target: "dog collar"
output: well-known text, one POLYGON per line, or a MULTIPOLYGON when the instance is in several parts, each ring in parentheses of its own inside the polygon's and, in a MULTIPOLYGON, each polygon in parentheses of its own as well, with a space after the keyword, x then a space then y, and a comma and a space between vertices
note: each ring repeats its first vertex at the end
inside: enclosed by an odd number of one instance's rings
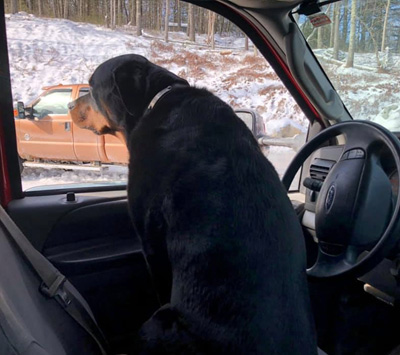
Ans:
POLYGON ((172 90, 172 86, 169 86, 167 87, 156 94, 149 104, 147 109, 150 110, 152 110, 158 101, 166 94, 170 91, 172 90))

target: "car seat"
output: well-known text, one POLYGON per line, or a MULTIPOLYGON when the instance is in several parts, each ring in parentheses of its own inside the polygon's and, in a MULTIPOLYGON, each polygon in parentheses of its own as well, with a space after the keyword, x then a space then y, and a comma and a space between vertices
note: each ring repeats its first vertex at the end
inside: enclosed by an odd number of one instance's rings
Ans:
MULTIPOLYGON (((49 297, 49 293, 37 271, 29 260, 29 252, 40 260, 42 269, 56 270, 41 254, 37 252, 0 205, 0 349, 0 354, 49 355, 78 354, 82 355, 105 354, 106 345, 99 329, 93 331, 89 328, 97 327, 89 307, 75 288, 65 278, 57 287, 67 298, 63 300, 59 292, 53 297, 49 297), (15 238, 14 233, 20 233, 18 238, 23 239, 22 246, 15 238), (87 319, 91 320, 92 324, 87 326, 87 319), (75 307, 72 313, 70 311, 71 307, 75 307)), ((62 275, 57 271, 57 275, 62 275)))

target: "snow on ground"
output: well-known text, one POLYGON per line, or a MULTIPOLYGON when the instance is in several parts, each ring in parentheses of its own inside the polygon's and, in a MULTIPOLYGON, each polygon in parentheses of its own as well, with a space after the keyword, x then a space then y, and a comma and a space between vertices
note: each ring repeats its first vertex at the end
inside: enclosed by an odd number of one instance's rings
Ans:
POLYGON ((370 120, 381 124, 392 131, 400 131, 400 88, 399 84, 400 80, 400 55, 396 53, 391 53, 385 65, 384 59, 385 53, 379 52, 381 64, 385 67, 378 69, 376 55, 372 53, 356 53, 354 60, 355 68, 345 68, 346 54, 342 52, 339 57, 341 62, 336 61, 332 63, 332 49, 319 49, 315 51, 324 68, 353 118, 363 120, 370 120))
MULTIPOLYGON (((99 171, 94 171, 72 170, 49 168, 50 169, 42 168, 25 167, 22 174, 22 180, 23 190, 27 190, 35 187, 46 186, 46 189, 54 185, 58 186, 66 184, 76 184, 95 183, 99 184, 111 182, 116 183, 122 183, 127 181, 128 177, 128 170, 127 166, 105 165, 104 168, 99 171)), ((286 169, 287 165, 293 158, 296 153, 294 150, 286 147, 270 147, 268 158, 275 167, 280 177, 282 177, 286 169)))

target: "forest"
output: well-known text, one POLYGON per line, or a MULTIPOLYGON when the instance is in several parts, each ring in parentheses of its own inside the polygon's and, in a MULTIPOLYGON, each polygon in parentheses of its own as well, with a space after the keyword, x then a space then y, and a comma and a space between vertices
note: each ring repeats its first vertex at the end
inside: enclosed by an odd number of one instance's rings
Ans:
POLYGON ((135 27, 137 36, 142 35, 143 30, 150 31, 162 32, 167 42, 169 31, 186 31, 190 41, 196 41, 196 34, 209 34, 209 44, 214 46, 214 33, 228 33, 232 35, 244 36, 242 32, 229 21, 218 15, 205 9, 177 0, 56 0, 5 0, 5 13, 15 13, 19 11, 25 11, 40 17, 66 18, 75 21, 85 22, 102 25, 111 28, 124 25, 130 25, 135 27))
MULTIPOLYGON (((186 31, 190 41, 196 41, 196 34, 208 34, 209 45, 214 46, 214 33, 244 36, 240 30, 222 17, 202 8, 177 0, 5 0, 6 13, 15 13, 19 11, 25 11, 40 17, 64 18, 76 21, 98 24, 111 28, 124 25, 134 26, 139 37, 144 31, 151 31, 162 32, 167 42, 169 31, 186 31)), ((305 36, 313 49, 333 48, 332 60, 341 60, 342 52, 348 52, 346 59, 346 66, 351 68, 354 64, 354 53, 375 53, 377 68, 385 68, 389 65, 379 56, 379 52, 386 53, 390 52, 398 54, 400 50, 400 0, 342 0, 322 7, 321 11, 329 17, 332 23, 328 26, 314 28, 310 22, 301 17, 295 12, 294 17, 298 21, 305 36)))
POLYGON ((354 67, 354 53, 374 53, 376 60, 376 68, 385 69, 391 64, 388 61, 388 55, 400 53, 400 0, 344 0, 339 2, 335 2, 325 6, 321 10, 329 17, 332 22, 330 26, 313 27, 310 21, 307 21, 295 14, 294 16, 298 21, 305 37, 313 49, 317 49, 332 48, 332 59, 340 61, 344 59, 347 67, 354 67), (345 58, 343 52, 349 53, 345 58))

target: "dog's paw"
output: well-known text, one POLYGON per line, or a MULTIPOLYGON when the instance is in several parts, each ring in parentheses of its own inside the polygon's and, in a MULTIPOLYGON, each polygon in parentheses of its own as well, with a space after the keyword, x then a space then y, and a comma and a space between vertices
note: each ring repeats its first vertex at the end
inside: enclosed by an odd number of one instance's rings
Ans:
POLYGON ((198 342, 189 330, 189 326, 178 310, 177 310, 168 304, 162 307, 147 321, 143 325, 140 331, 141 345, 142 347, 141 354, 188 354, 186 355, 195 354, 204 354, 204 352, 200 351, 198 342))

